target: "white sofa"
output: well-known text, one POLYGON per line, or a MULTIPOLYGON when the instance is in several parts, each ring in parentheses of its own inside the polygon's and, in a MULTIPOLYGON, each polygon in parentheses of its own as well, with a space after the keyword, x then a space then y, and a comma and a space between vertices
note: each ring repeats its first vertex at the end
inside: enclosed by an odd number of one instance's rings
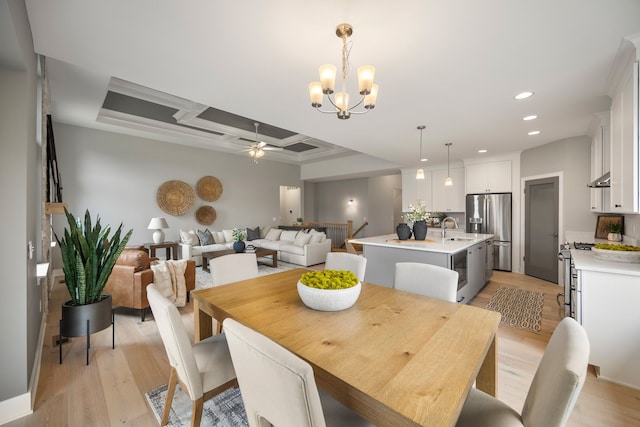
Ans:
MULTIPOLYGON (((261 230, 260 238, 254 238, 245 242, 254 246, 278 251, 278 260, 303 266, 307 266, 324 263, 327 255, 331 250, 331 240, 326 238, 325 233, 310 230, 307 232, 295 230, 283 230, 272 228, 261 230)), ((193 231, 185 232, 181 230, 181 258, 186 260, 193 259, 198 267, 202 265, 202 253, 206 252, 231 249, 233 244, 232 230, 210 231, 215 243, 205 245, 201 245, 197 234, 203 233, 193 231)), ((249 233, 249 238, 258 237, 249 233)))

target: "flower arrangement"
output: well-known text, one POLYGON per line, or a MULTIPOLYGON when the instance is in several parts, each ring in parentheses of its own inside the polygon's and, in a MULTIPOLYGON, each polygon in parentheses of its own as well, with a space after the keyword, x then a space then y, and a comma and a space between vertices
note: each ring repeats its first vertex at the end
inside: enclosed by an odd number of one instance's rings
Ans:
POLYGON ((244 241, 246 236, 244 231, 238 228, 234 228, 232 231, 232 236, 234 239, 234 241, 240 242, 244 241))
POLYGON ((405 214, 404 218, 408 221, 412 222, 421 221, 427 221, 431 218, 431 214, 426 211, 426 206, 424 202, 420 201, 417 205, 409 204, 409 212, 405 214))

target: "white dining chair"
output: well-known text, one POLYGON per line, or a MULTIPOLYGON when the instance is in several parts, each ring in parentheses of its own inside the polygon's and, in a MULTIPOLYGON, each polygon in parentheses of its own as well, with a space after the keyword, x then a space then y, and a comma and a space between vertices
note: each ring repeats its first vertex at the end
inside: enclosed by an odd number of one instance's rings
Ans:
POLYGON ((209 267, 213 280, 213 286, 217 286, 238 281, 254 278, 258 276, 257 259, 255 253, 237 253, 214 258, 209 261, 209 267))
POLYGON ((497 399, 477 389, 472 389, 465 402, 457 424, 460 427, 542 426, 549 427, 565 426, 586 379, 590 348, 586 332, 580 324, 570 317, 566 317, 557 326, 548 344, 528 392, 521 414, 497 399))
POLYGON ((325 265, 324 269, 341 270, 345 270, 352 271, 360 281, 364 281, 366 268, 367 259, 361 256, 342 252, 329 252, 326 257, 325 265))
POLYGON ((459 275, 457 271, 434 265, 410 262, 401 262, 395 264, 394 288, 401 290, 452 302, 456 302, 457 296, 457 288, 459 275))
POLYGON ((236 376, 225 335, 223 334, 208 338, 192 345, 185 329, 176 306, 158 290, 153 283, 147 286, 147 297, 171 366, 166 400, 161 422, 161 426, 167 425, 177 381, 183 390, 192 400, 192 409, 191 426, 200 426, 204 401, 237 384, 236 376))
POLYGON ((308 363, 263 335, 228 317, 223 323, 234 365, 238 376, 238 380, 250 427, 278 426, 283 427, 366 426, 372 425, 331 397, 319 391, 316 385, 312 368, 308 363))

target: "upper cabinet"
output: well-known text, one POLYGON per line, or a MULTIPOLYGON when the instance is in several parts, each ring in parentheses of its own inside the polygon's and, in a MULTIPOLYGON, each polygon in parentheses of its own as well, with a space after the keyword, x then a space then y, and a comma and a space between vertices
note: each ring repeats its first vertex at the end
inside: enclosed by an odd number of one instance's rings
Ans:
POLYGON ((432 182, 433 209, 438 212, 465 212, 465 173, 464 168, 454 168, 450 170, 450 175, 452 179, 453 185, 445 187, 444 182, 447 176, 447 170, 436 170, 431 172, 432 182))
MULTIPOLYGON (((597 114, 594 122, 592 126, 593 132, 591 147, 591 181, 598 179, 605 173, 610 171, 610 137, 609 112, 597 114)), ((610 188, 603 187, 601 188, 590 188, 591 198, 591 203, 590 208, 592 212, 609 212, 610 208, 610 188)))
POLYGON ((420 202, 424 202, 427 211, 432 211, 432 178, 431 171, 424 170, 425 180, 417 180, 416 177, 417 168, 402 169, 402 208, 403 212, 409 211, 409 205, 415 205, 420 202))
POLYGON ((489 193, 512 192, 512 184, 511 180, 512 176, 511 164, 510 160, 492 162, 471 164, 466 166, 466 193, 470 194, 477 193, 489 193))
POLYGON ((638 170, 639 160, 639 138, 638 134, 639 110, 638 106, 639 82, 640 36, 629 36, 623 42, 616 63, 612 88, 609 92, 612 100, 610 115, 610 171, 611 175, 610 188, 610 211, 617 213, 640 213, 640 175, 638 170))

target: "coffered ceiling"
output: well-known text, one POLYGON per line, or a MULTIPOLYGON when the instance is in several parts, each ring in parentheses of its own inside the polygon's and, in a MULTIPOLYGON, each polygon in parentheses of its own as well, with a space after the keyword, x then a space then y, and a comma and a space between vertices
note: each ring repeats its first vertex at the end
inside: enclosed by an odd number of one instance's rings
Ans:
MULTIPOLYGON (((640 33, 640 0, 549 0, 526 2, 509 0, 459 1, 409 0, 401 2, 332 0, 321 2, 237 0, 229 3, 201 0, 186 2, 158 2, 153 0, 71 1, 25 0, 36 51, 47 57, 54 118, 61 122, 160 139, 176 143, 240 153, 255 139, 254 122, 260 122, 260 139, 284 150, 267 153, 275 160, 300 163, 361 152, 400 167, 418 164, 419 136, 417 125, 425 124, 424 151, 431 164, 446 162, 446 142, 451 142, 451 160, 478 157, 478 149, 488 149, 487 156, 522 150, 569 137, 586 135, 594 114, 609 109, 610 72, 625 36, 640 33), (317 78, 317 67, 328 62, 339 67, 341 42, 335 35, 335 26, 345 21, 353 25, 351 61, 354 70, 362 64, 374 64, 380 90, 374 111, 345 120, 316 112, 310 105, 307 84, 317 78), (526 89, 536 93, 531 98, 517 102, 513 96, 526 89), (537 120, 523 122, 522 117, 537 114, 537 120), (531 130, 540 130, 540 135, 528 136, 531 130)), ((352 72, 346 86, 353 98, 358 85, 352 72)))

